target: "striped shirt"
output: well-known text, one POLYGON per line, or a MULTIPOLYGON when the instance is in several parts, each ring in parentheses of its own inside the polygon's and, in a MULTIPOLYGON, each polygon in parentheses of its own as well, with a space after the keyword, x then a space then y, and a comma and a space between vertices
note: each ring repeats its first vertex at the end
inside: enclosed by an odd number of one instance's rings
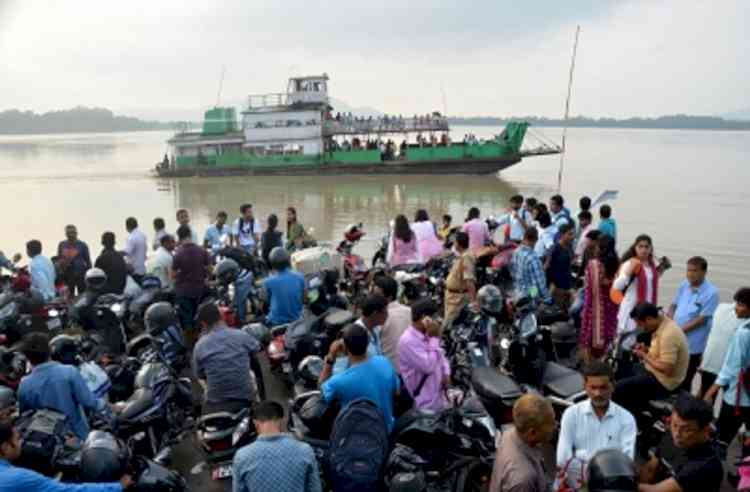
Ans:
POLYGON ((550 295, 547 288, 546 279, 540 259, 531 248, 523 243, 514 253, 511 262, 510 267, 516 290, 522 296, 529 296, 533 298, 539 297, 546 301, 550 299, 550 295))
POLYGON ((634 417, 622 407, 611 401, 604 416, 600 419, 595 415, 590 399, 576 404, 566 409, 562 416, 556 458, 558 470, 567 469, 568 485, 573 486, 580 479, 581 467, 581 462, 585 463, 598 451, 611 448, 618 449, 633 459, 637 429, 634 417))

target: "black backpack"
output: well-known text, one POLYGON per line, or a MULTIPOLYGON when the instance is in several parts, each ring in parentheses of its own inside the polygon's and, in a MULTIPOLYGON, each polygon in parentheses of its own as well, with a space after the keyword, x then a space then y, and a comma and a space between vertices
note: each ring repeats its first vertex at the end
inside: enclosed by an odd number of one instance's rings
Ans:
POLYGON ((69 430, 69 426, 67 418, 64 414, 48 409, 25 412, 19 419, 16 426, 21 436, 22 444, 21 456, 16 465, 31 469, 45 475, 51 476, 54 471, 56 461, 63 449, 66 435, 69 430))
POLYGON ((378 490, 383 469, 389 453, 389 440, 388 429, 383 414, 374 402, 366 399, 359 399, 353 401, 342 410, 335 420, 329 448, 329 460, 332 488, 334 492, 374 492, 378 490))

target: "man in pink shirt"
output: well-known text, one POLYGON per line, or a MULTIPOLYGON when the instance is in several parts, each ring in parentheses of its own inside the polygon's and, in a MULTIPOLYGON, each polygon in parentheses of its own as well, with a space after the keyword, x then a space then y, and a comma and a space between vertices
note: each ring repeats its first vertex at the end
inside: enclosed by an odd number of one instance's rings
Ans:
POLYGON ((468 234, 469 238, 469 249, 474 252, 485 246, 486 243, 491 241, 487 224, 480 219, 480 210, 476 207, 472 207, 469 211, 466 223, 462 226, 462 231, 468 234))

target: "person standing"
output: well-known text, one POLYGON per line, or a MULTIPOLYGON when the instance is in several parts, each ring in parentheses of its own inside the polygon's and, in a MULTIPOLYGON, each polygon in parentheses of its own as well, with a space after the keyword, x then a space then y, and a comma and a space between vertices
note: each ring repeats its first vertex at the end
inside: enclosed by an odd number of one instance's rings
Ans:
POLYGON ((513 416, 514 428, 501 434, 499 438, 489 489, 490 492, 546 492, 550 489, 545 473, 541 447, 551 439, 554 433, 556 424, 554 410, 549 401, 537 394, 526 394, 517 400, 513 408, 513 416))
MULTIPOLYGON (((381 339, 382 328, 387 322, 389 313, 388 310, 388 302, 385 297, 376 293, 372 293, 367 296, 360 306, 361 312, 361 316, 354 324, 365 327, 368 337, 367 354, 370 356, 384 356, 381 339)), ((343 352, 339 352, 342 356, 337 359, 333 368, 333 373, 338 374, 349 368, 349 362, 343 352)))
POLYGON ((564 198, 558 194, 551 197, 549 203, 549 210, 552 223, 559 229, 564 224, 574 225, 572 223, 570 211, 564 206, 564 198))
POLYGON ((523 239, 524 233, 527 227, 529 227, 531 218, 529 213, 523 209, 524 200, 522 195, 515 195, 510 198, 509 205, 509 209, 498 220, 498 226, 505 226, 504 242, 512 241, 519 244, 523 239))
POLYGON ((397 373, 401 374, 399 366, 398 353, 398 347, 399 341, 404 333, 409 327, 412 321, 412 312, 411 308, 398 302, 398 284, 394 279, 386 275, 382 275, 375 278, 373 292, 384 297, 388 303, 387 307, 388 315, 380 334, 383 354, 390 360, 397 373))
MULTIPOLYGON (((184 209, 179 209, 176 213, 176 219, 178 223, 178 228, 184 225, 189 227, 191 231, 191 239, 194 244, 199 245, 197 232, 190 223, 190 216, 188 210, 184 209)), ((177 236, 176 232, 174 236, 177 236)))
POLYGON ((66 240, 60 242, 57 250, 57 254, 62 271, 62 275, 71 298, 82 293, 85 289, 84 277, 86 272, 92 265, 88 245, 84 242, 78 239, 77 229, 75 225, 66 225, 65 230, 66 240))
POLYGON ((31 278, 31 289, 40 294, 45 303, 52 301, 56 295, 55 283, 56 277, 55 268, 51 260, 42 254, 42 243, 38 240, 31 240, 26 243, 26 247, 27 255, 30 259, 28 270, 31 278))
POLYGON ((710 387, 715 382, 724 362, 730 343, 739 327, 746 321, 738 318, 734 303, 721 303, 717 308, 712 319, 712 325, 702 359, 702 363, 699 371, 701 375, 701 384, 699 397, 703 398, 710 387))
POLYGON ((172 277, 173 256, 173 252, 176 246, 174 237, 169 234, 164 234, 161 239, 161 245, 154 255, 150 257, 147 263, 147 273, 159 278, 162 288, 172 290, 174 286, 174 281, 172 277))
POLYGON ((577 235, 575 253, 575 257, 579 263, 580 262, 586 249, 591 244, 587 237, 590 232, 596 229, 592 221, 592 214, 588 211, 583 211, 578 214, 578 222, 579 226, 577 235))
POLYGON ((448 236, 449 236, 452 229, 452 216, 448 214, 444 214, 442 217, 442 224, 438 231, 438 235, 439 239, 443 241, 447 240, 448 236))
POLYGON ((605 362, 594 361, 583 368, 584 386, 588 399, 567 408, 562 416, 556 456, 558 479, 576 491, 584 481, 583 473, 587 462, 600 450, 613 448, 621 451, 632 459, 634 458, 637 429, 633 415, 621 406, 611 401, 614 385, 610 367, 605 362))
POLYGON ((546 259, 546 270, 551 290, 551 294, 561 308, 566 311, 572 302, 573 294, 573 283, 572 266, 574 254, 573 249, 573 243, 575 236, 575 229, 573 225, 566 222, 559 227, 560 236, 559 241, 552 246, 546 259))
POLYGON ((534 250, 538 257, 543 261, 545 261, 550 251, 554 245, 559 232, 558 228, 552 221, 548 212, 542 211, 537 215, 538 231, 538 241, 536 242, 534 250))
POLYGON ((126 257, 132 270, 132 277, 139 285, 146 272, 145 266, 147 251, 147 241, 146 236, 139 230, 137 220, 133 217, 129 217, 126 221, 126 228, 128 235, 124 251, 126 257))
POLYGON ((95 263, 95 267, 104 271, 107 277, 107 281, 101 292, 103 294, 123 294, 127 280, 127 265, 124 259, 123 254, 115 250, 116 238, 113 232, 107 231, 102 234, 101 242, 103 249, 95 263))
POLYGON ((232 234, 233 244, 237 247, 244 248, 248 253, 253 253, 260 240, 260 227, 254 217, 253 212, 252 204, 243 204, 240 208, 240 217, 235 220, 232 229, 232 234))
POLYGON ((601 235, 594 245, 594 255, 586 264, 584 282, 584 302, 581 317, 581 329, 579 337, 579 344, 586 364, 594 359, 600 359, 605 356, 616 335, 618 306, 611 299, 609 293, 619 267, 619 259, 614 248, 614 239, 606 235, 601 235))
POLYGON ((717 436, 720 441, 728 444, 734 438, 742 423, 750 429, 750 394, 748 390, 748 376, 746 372, 750 366, 750 287, 739 288, 734 297, 736 314, 741 323, 730 343, 726 356, 716 381, 705 394, 703 399, 712 404, 720 388, 724 390, 722 403, 717 426, 717 436))
POLYGON ((687 262, 687 277, 681 284, 669 309, 669 314, 687 335, 690 352, 690 361, 686 378, 681 388, 685 391, 691 392, 692 383, 702 359, 702 355, 705 350, 711 326, 712 318, 719 302, 719 293, 717 288, 706 279, 707 268, 708 264, 704 258, 696 256, 691 258, 687 262))
POLYGON ((165 222, 163 218, 158 217, 153 220, 154 236, 152 244, 152 250, 155 251, 161 246, 161 238, 167 234, 165 222))
POLYGON ((443 244, 437 236, 435 226, 430 220, 426 210, 421 209, 416 212, 414 222, 410 226, 416 237, 419 252, 423 262, 426 262, 443 252, 443 244))
POLYGON ((632 351, 643 363, 636 375, 617 381, 613 400, 635 414, 644 402, 666 398, 678 389, 684 380, 688 369, 689 358, 687 337, 675 322, 661 313, 658 307, 653 304, 645 302, 637 305, 631 312, 631 316, 638 326, 651 335, 651 345, 647 348, 643 343, 637 343, 632 351))
POLYGON ((414 400, 415 407, 420 410, 443 411, 449 404, 445 393, 450 377, 450 365, 440 344, 441 326, 434 318, 437 313, 438 308, 431 299, 427 298, 415 302, 411 308, 412 318, 411 326, 405 331, 398 343, 398 361, 405 387, 414 400))
MULTIPOLYGON (((654 260, 653 251, 653 243, 650 236, 644 234, 637 237, 632 245, 622 257, 620 269, 613 285, 614 289, 623 294, 618 311, 618 336, 633 332, 636 328, 636 322, 630 315, 634 307, 638 304, 646 302, 656 305, 658 298, 659 279, 666 267, 662 265, 657 266, 654 260)), ((633 341, 628 340, 625 345, 626 349, 632 346, 633 341)))
POLYGON ((599 223, 598 228, 601 232, 608 235, 617 241, 617 225, 615 219, 611 217, 612 213, 612 210, 610 206, 605 204, 601 206, 599 211, 600 219, 599 223))
POLYGON ((259 436, 254 442, 238 450, 233 459, 233 492, 273 491, 278 492, 322 492, 316 455, 309 444, 301 442, 288 433, 282 432, 284 421, 284 408, 276 401, 264 401, 255 407, 253 423, 259 436))
POLYGON ((231 234, 231 229, 227 223, 227 212, 221 211, 217 213, 214 224, 212 224, 207 228, 204 236, 203 247, 212 254, 216 255, 221 248, 225 246, 224 242, 224 238, 229 238, 231 234))
POLYGON ((476 269, 476 260, 469 248, 470 242, 469 235, 465 232, 457 232, 455 239, 455 247, 457 256, 446 279, 444 299, 444 327, 449 327, 467 303, 477 304, 476 269))
POLYGON ((540 257, 533 251, 538 240, 538 233, 536 228, 529 228, 525 231, 523 243, 514 251, 510 264, 510 269, 514 282, 516 290, 522 297, 528 296, 532 298, 535 303, 544 302, 550 304, 552 303, 552 298, 547 288, 547 283, 540 257))
POLYGON ((277 230, 278 224, 278 217, 274 214, 270 214, 267 220, 267 226, 266 231, 263 232, 261 236, 261 256, 267 264, 269 260, 268 258, 271 251, 277 247, 283 247, 283 233, 277 230))
POLYGON ((386 257, 386 262, 390 267, 394 267, 409 264, 422 263, 421 255, 418 246, 418 242, 415 234, 410 227, 408 221, 404 215, 398 215, 395 219, 394 228, 390 237, 390 241, 386 257))
POLYGON ((192 232, 189 226, 184 225, 177 228, 179 245, 174 256, 172 268, 172 275, 175 287, 175 302, 183 330, 191 332, 194 325, 194 317, 199 303, 205 292, 206 281, 211 265, 210 255, 203 248, 192 242, 192 232))
POLYGON ((491 240, 488 227, 486 223, 480 219, 480 210, 476 207, 470 208, 465 224, 462 227, 462 232, 468 234, 469 240, 469 248, 473 253, 484 247, 486 243, 492 242, 491 240))
POLYGON ((312 243, 312 242, 305 229, 298 221, 296 209, 293 207, 287 207, 287 214, 286 247, 290 250, 298 250, 303 248, 312 243))

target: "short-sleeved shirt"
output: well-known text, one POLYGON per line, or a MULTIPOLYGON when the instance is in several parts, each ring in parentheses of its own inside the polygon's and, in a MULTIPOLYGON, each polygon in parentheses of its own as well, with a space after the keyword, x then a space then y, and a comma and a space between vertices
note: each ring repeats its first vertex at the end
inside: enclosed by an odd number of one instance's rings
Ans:
POLYGON ((175 274, 175 293, 177 296, 193 298, 200 298, 204 291, 207 274, 207 268, 211 262, 209 254, 201 247, 193 243, 184 243, 177 250, 175 254, 172 267, 175 274))
POLYGON ((485 246, 485 240, 489 238, 489 232, 487 224, 482 220, 477 218, 467 222, 463 225, 462 230, 464 232, 469 236, 469 249, 474 251, 485 246))
POLYGON ((234 221, 232 228, 232 234, 237 237, 240 245, 245 248, 252 248, 256 246, 255 235, 261 233, 261 230, 257 220, 247 221, 241 218, 239 218, 234 221))
POLYGON ((125 250, 126 255, 135 275, 143 275, 147 272, 145 266, 147 251, 147 240, 145 235, 140 229, 136 228, 129 232, 129 234, 126 241, 125 250))
POLYGON ((498 433, 498 440, 495 458, 489 490, 491 492, 545 492, 549 490, 543 463, 543 456, 539 449, 529 447, 518 435, 517 430, 514 428, 502 433, 498 433))
POLYGON ((705 318, 704 322, 687 333, 690 354, 701 354, 705 350, 712 322, 712 318, 719 302, 719 293, 717 288, 707 280, 695 289, 688 281, 684 280, 681 284, 675 296, 673 303, 676 307, 674 315, 675 322, 681 327, 700 316, 705 318))
POLYGON ((731 341, 738 327, 742 325, 743 321, 736 316, 736 312, 733 303, 721 303, 717 308, 712 319, 712 324, 705 350, 702 357, 701 370, 707 372, 714 374, 719 374, 723 364, 731 341))
POLYGON ((365 361, 349 368, 325 381, 321 387, 323 399, 327 402, 338 402, 342 408, 352 401, 363 398, 373 401, 383 413, 390 433, 394 425, 393 408, 393 402, 394 396, 399 389, 399 379, 389 360, 382 356, 371 356, 365 361))
POLYGON ((263 284, 268 294, 270 301, 270 312, 268 317, 273 325, 283 324, 298 320, 302 314, 302 305, 305 286, 304 276, 288 269, 271 276, 264 280, 263 284))
POLYGON ((711 443, 706 443, 692 449, 679 451, 672 463, 674 470, 674 477, 683 492, 716 492, 720 490, 724 475, 721 461, 711 443))
POLYGON ((253 401, 255 396, 250 377, 250 356, 260 350, 260 346, 256 339, 241 330, 229 328, 225 326, 220 326, 214 328, 200 338, 195 347, 193 355, 193 367, 197 378, 207 380, 206 402, 219 403, 229 401, 253 401))
POLYGON ((674 364, 674 369, 671 375, 668 376, 661 372, 655 370, 646 362, 646 367, 657 379, 665 388, 671 391, 677 388, 684 380, 686 376, 689 362, 689 352, 687 338, 685 334, 679 326, 672 320, 665 316, 660 326, 652 335, 650 348, 648 353, 652 357, 664 362, 674 364))
POLYGON ((572 281, 571 268, 573 257, 573 250, 569 247, 565 247, 557 243, 551 249, 549 253, 550 261, 548 271, 548 278, 550 282, 560 289, 568 290, 573 288, 572 281))
POLYGON ((208 247, 213 251, 220 249, 222 245, 222 236, 227 236, 231 234, 231 229, 228 224, 224 224, 220 230, 216 224, 211 224, 206 230, 204 237, 204 244, 208 242, 208 247))
POLYGON ((465 251, 460 257, 455 260, 449 273, 446 279, 446 288, 451 291, 458 292, 463 292, 465 289, 464 281, 476 281, 476 258, 469 251, 465 251))
POLYGON ((107 281, 101 293, 122 294, 124 290, 127 280, 127 265, 122 255, 118 252, 112 249, 104 249, 96 261, 94 266, 104 271, 107 276, 107 281))

